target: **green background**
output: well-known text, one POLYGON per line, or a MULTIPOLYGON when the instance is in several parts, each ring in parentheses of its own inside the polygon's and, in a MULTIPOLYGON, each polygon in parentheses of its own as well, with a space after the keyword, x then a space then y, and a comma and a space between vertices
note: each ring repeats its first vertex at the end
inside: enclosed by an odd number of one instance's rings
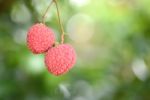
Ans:
MULTIPOLYGON (((35 55, 30 52, 26 45, 26 37, 28 29, 35 23, 40 22, 42 18, 42 16, 51 0, 0 0, 0 100, 150 100, 150 6, 150 0, 58 0, 59 7, 64 28, 66 33, 65 38, 65 43, 69 43, 76 49, 77 55, 77 62, 73 69, 64 75, 60 76, 54 76, 48 72, 44 63, 44 55, 35 55)), ((60 27, 58 23, 55 6, 53 5, 47 13, 45 21, 46 25, 53 29, 57 38, 57 41, 60 41, 60 27)))

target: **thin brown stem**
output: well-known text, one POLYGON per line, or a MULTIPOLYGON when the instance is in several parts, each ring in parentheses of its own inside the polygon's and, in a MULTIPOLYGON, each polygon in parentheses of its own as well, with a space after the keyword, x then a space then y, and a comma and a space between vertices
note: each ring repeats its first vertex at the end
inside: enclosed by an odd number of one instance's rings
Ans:
POLYGON ((52 0, 48 6, 45 12, 42 17, 42 23, 45 23, 45 18, 48 11, 52 5, 54 1, 52 0))
POLYGON ((53 0, 56 6, 57 11, 58 21, 60 26, 61 32, 61 42, 63 45, 64 41, 64 33, 65 35, 64 31, 61 19, 60 18, 60 14, 57 2, 57 0, 53 0))

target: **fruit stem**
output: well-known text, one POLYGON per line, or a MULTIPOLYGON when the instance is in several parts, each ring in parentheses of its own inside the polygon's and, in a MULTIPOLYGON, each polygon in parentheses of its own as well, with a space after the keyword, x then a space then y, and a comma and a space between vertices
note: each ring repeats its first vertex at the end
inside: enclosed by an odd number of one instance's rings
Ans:
POLYGON ((53 0, 56 6, 57 11, 58 21, 60 26, 61 32, 61 44, 65 43, 64 42, 64 35, 65 35, 63 27, 62 22, 60 18, 60 14, 57 2, 57 0, 53 0))
POLYGON ((52 0, 48 6, 45 12, 42 17, 42 23, 45 23, 45 18, 48 11, 52 5, 54 1, 52 0))

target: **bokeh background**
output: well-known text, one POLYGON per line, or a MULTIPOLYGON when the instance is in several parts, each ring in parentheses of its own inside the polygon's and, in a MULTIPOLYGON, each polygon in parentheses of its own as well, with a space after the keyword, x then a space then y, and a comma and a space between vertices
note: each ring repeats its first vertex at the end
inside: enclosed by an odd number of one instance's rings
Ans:
MULTIPOLYGON (((42 16, 51 0, 0 0, 0 100, 150 100, 150 6, 150 0, 58 0, 59 8, 61 13, 61 17, 66 32, 65 41, 73 45, 77 52, 77 62, 73 69, 66 74, 58 77, 54 76, 48 72, 44 64, 44 55, 34 55, 27 49, 26 42, 27 31, 32 24, 42 21, 42 16)), ((46 20, 46 24, 53 29, 56 34, 57 41, 60 41, 60 30, 56 13, 56 7, 53 5, 47 14, 46 20)))

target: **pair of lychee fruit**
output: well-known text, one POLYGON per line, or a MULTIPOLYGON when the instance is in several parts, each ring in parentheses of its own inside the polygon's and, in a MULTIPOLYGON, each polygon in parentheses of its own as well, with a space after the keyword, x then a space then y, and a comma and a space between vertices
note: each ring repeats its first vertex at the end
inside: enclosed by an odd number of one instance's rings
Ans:
POLYGON ((27 43, 28 47, 32 52, 32 53, 36 54, 40 54, 45 53, 45 65, 46 65, 49 72, 56 76, 61 75, 69 71, 74 65, 76 61, 76 53, 73 47, 69 44, 62 44, 64 43, 58 44, 56 45, 55 39, 55 35, 51 28, 47 27, 45 24, 41 23, 37 23, 32 26, 31 27, 28 31, 27 36, 27 43))

